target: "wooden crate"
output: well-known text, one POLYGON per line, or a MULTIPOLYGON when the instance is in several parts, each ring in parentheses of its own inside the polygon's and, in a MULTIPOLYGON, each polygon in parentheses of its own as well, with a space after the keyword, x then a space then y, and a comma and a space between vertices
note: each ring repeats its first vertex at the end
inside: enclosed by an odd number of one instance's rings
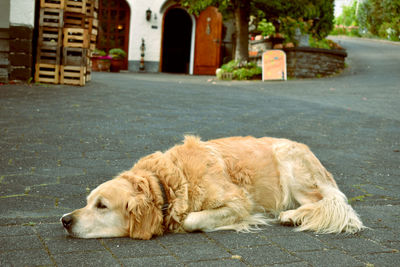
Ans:
POLYGON ((64 4, 65 6, 64 0, 40 0, 40 7, 43 8, 51 8, 64 9, 64 4))
POLYGON ((73 28, 64 28, 64 36, 63 43, 64 47, 88 48, 90 43, 90 36, 87 29, 73 28))
POLYGON ((92 67, 92 63, 91 59, 93 54, 93 50, 89 49, 87 49, 86 60, 87 71, 89 71, 90 68, 90 72, 92 67))
POLYGON ((35 82, 44 83, 49 83, 58 84, 59 82, 59 75, 60 65, 49 64, 41 63, 37 63, 35 66, 35 82))
POLYGON ((63 26, 63 13, 64 13, 62 9, 48 8, 42 8, 40 9, 39 26, 42 27, 49 27, 62 28, 63 26))
POLYGON ((86 72, 86 67, 84 66, 65 66, 61 65, 60 76, 60 83, 62 84, 77 85, 84 86, 86 81, 86 76, 85 78, 86 72))
POLYGON ((99 4, 98 0, 86 0, 86 16, 89 17, 94 18, 98 18, 99 4))
POLYGON ((68 12, 72 12, 85 14, 86 12, 86 4, 87 0, 65 0, 65 11, 68 12))
POLYGON ((69 66, 87 66, 87 57, 88 59, 87 53, 87 49, 83 48, 63 47, 63 52, 62 65, 69 66))
POLYGON ((61 28, 43 27, 39 27, 38 43, 38 47, 47 46, 56 46, 60 47, 62 44, 62 30, 61 28))
POLYGON ((86 83, 91 81, 91 75, 92 77, 91 71, 89 72, 87 72, 85 76, 85 83, 86 83))
POLYGON ((86 16, 87 15, 78 13, 70 12, 65 12, 64 15, 64 27, 67 28, 85 28, 86 20, 86 16))
POLYGON ((91 50, 95 50, 96 48, 97 36, 95 35, 90 35, 90 42, 89 49, 91 50))
POLYGON ((92 63, 90 59, 89 58, 88 64, 86 68, 86 72, 85 76, 86 82, 87 82, 91 81, 92 65, 92 63))
POLYGON ((61 54, 60 50, 61 50, 60 46, 38 46, 37 50, 36 61, 36 62, 41 64, 43 63, 47 64, 58 65, 60 64, 61 54))
POLYGON ((92 18, 88 18, 86 15, 82 14, 69 12, 65 12, 64 15, 64 27, 67 28, 76 28, 87 29, 89 34, 96 35, 98 34, 98 19, 92 18))
POLYGON ((98 34, 98 19, 94 18, 87 18, 86 20, 86 24, 85 28, 87 28, 89 32, 89 34, 97 36, 98 34))

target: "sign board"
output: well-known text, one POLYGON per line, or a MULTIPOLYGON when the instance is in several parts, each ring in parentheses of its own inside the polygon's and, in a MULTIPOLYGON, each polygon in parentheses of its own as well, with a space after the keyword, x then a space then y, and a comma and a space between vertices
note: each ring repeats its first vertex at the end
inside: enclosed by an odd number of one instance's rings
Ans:
POLYGON ((262 77, 263 81, 268 80, 287 80, 286 57, 286 55, 284 51, 280 50, 269 50, 265 52, 264 51, 262 58, 262 77))

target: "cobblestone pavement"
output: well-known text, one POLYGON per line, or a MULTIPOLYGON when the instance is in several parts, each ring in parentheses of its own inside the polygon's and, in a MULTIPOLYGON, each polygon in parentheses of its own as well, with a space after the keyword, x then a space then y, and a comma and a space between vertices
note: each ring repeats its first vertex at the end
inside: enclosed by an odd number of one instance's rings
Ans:
POLYGON ((84 87, 41 85, 0 85, 0 266, 239 266, 398 266, 400 259, 400 204, 400 74, 400 45, 345 38, 338 41, 349 50, 348 69, 336 77, 308 80, 290 80, 286 82, 228 82, 216 81, 211 77, 158 74, 108 73, 94 73, 93 81, 84 87), (194 133, 206 139, 237 135, 272 136, 289 138, 308 144, 334 176, 342 190, 369 229, 355 235, 319 235, 309 232, 293 232, 291 227, 272 225, 254 233, 245 234, 232 232, 169 234, 146 241, 117 238, 84 240, 67 237, 58 221, 61 215, 84 205, 87 193, 100 183, 129 168, 140 157, 158 150, 163 150, 180 141, 185 133, 194 133))

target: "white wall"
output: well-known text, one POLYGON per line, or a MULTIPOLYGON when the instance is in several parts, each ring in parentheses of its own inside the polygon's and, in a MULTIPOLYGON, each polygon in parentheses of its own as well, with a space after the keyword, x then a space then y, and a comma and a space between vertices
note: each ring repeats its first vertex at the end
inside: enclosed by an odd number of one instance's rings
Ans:
MULTIPOLYGON (((144 60, 147 62, 153 62, 153 71, 156 64, 160 62, 162 42, 162 24, 165 11, 171 6, 176 4, 176 2, 172 0, 126 0, 130 6, 131 10, 130 35, 128 61, 140 61, 140 53, 141 55, 140 47, 142 43, 142 37, 145 41, 145 47, 146 47, 144 60), (150 21, 146 21, 146 12, 149 8, 152 12, 152 16, 150 21)), ((189 73, 193 75, 194 46, 195 28, 196 24, 194 16, 191 15, 193 24, 192 35, 190 67, 189 73)))
POLYGON ((160 7, 166 0, 127 0, 127 1, 131 8, 130 36, 129 47, 129 54, 128 59, 138 61, 140 60, 140 48, 142 41, 142 37, 145 41, 145 61, 159 61, 160 59, 161 40, 162 28, 162 14, 160 14, 160 7), (150 21, 146 21, 146 11, 149 7, 152 12, 152 17, 150 21), (156 20, 154 16, 158 17, 156 20))
POLYGON ((34 26, 35 8, 35 0, 11 0, 10 3, 10 24, 15 25, 25 25, 33 27, 34 26))

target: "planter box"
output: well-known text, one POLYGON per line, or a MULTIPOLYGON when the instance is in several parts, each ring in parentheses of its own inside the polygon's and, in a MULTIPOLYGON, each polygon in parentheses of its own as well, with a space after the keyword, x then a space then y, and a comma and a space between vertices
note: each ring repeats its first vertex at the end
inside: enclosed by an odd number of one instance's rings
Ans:
POLYGON ((92 71, 108 72, 110 71, 111 61, 110 59, 101 59, 94 57, 91 59, 92 65, 92 71))

